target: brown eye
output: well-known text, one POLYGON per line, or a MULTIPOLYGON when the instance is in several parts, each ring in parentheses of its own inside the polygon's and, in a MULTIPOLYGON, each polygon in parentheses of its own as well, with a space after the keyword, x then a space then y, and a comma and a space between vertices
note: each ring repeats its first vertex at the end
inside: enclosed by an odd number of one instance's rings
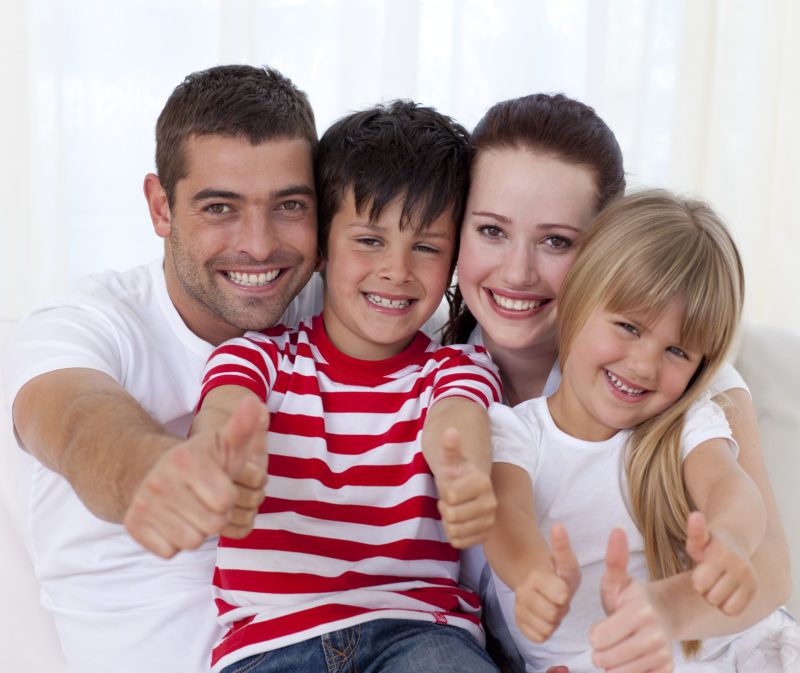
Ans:
POLYGON ((215 203, 210 205, 205 209, 209 212, 216 215, 220 215, 227 214, 232 209, 226 204, 219 203, 215 203))
POLYGON ((504 234, 503 230, 496 226, 492 225, 483 225, 478 228, 478 232, 484 236, 490 239, 497 239, 505 235, 504 234))
POLYGON ((562 236, 553 235, 549 236, 545 239, 545 244, 554 249, 559 250, 566 250, 572 247, 573 241, 569 239, 562 236))

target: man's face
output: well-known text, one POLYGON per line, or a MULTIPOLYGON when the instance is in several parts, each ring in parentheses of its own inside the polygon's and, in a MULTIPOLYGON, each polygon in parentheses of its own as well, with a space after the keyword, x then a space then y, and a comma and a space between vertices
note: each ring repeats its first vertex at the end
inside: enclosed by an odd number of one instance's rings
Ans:
POLYGON ((168 225, 164 231, 156 230, 166 239, 165 270, 170 297, 187 325, 203 339, 216 344, 249 330, 263 329, 275 323, 291 301, 307 282, 317 262, 316 211, 311 148, 303 139, 277 139, 253 145, 245 138, 208 135, 191 137, 186 142, 187 175, 177 183, 168 225))

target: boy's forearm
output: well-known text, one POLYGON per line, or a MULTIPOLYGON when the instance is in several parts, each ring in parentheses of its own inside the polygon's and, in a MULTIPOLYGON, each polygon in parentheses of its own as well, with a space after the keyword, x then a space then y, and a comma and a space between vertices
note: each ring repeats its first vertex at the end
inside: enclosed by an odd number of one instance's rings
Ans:
POLYGON ((455 428, 458 432, 461 440, 460 445, 465 458, 486 474, 491 472, 491 447, 489 418, 485 409, 480 405, 466 398, 458 397, 449 397, 438 401, 428 410, 423 429, 422 440, 423 453, 434 474, 438 472, 441 456, 442 437, 447 428, 455 428))

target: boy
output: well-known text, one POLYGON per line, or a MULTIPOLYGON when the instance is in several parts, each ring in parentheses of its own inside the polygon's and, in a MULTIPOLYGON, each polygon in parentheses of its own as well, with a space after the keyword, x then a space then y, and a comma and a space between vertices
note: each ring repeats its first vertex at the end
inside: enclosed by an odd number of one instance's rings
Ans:
POLYGON ((325 277, 323 314, 304 320, 298 329, 276 328, 227 342, 209 360, 193 432, 221 428, 235 416, 252 414, 256 396, 270 410, 268 486, 253 533, 243 540, 221 539, 214 581, 215 602, 228 633, 212 652, 212 671, 264 673, 289 670, 430 671, 497 671, 483 650, 476 595, 458 586, 458 550, 484 540, 493 522, 496 505, 489 478, 490 450, 486 406, 500 399, 500 382, 487 356, 467 346, 442 348, 417 331, 438 307, 452 272, 468 183, 469 155, 466 132, 449 118, 409 102, 397 102, 347 116, 330 127, 320 143, 317 161, 318 236, 325 277))

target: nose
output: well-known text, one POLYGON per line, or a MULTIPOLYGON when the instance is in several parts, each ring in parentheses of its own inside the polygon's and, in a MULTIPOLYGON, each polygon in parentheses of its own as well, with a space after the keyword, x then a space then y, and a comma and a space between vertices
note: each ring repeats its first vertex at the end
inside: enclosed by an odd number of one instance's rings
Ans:
POLYGON ((279 246, 279 240, 274 225, 266 212, 254 209, 243 214, 239 227, 238 236, 236 243, 237 253, 243 253, 257 261, 266 261, 279 246))
POLYGON ((380 264, 378 274, 380 278, 396 285, 400 285, 410 280, 411 274, 411 261, 409 251, 396 247, 394 248, 388 247, 381 256, 380 264))
POLYGON ((657 380, 661 355, 661 349, 641 342, 632 349, 629 358, 629 366, 637 382, 644 384, 652 384, 657 380))
POLYGON ((536 260, 535 251, 524 241, 516 240, 513 244, 510 249, 507 257, 504 261, 504 277, 507 284, 512 288, 523 288, 535 285, 539 278, 538 271, 536 267, 536 260))

